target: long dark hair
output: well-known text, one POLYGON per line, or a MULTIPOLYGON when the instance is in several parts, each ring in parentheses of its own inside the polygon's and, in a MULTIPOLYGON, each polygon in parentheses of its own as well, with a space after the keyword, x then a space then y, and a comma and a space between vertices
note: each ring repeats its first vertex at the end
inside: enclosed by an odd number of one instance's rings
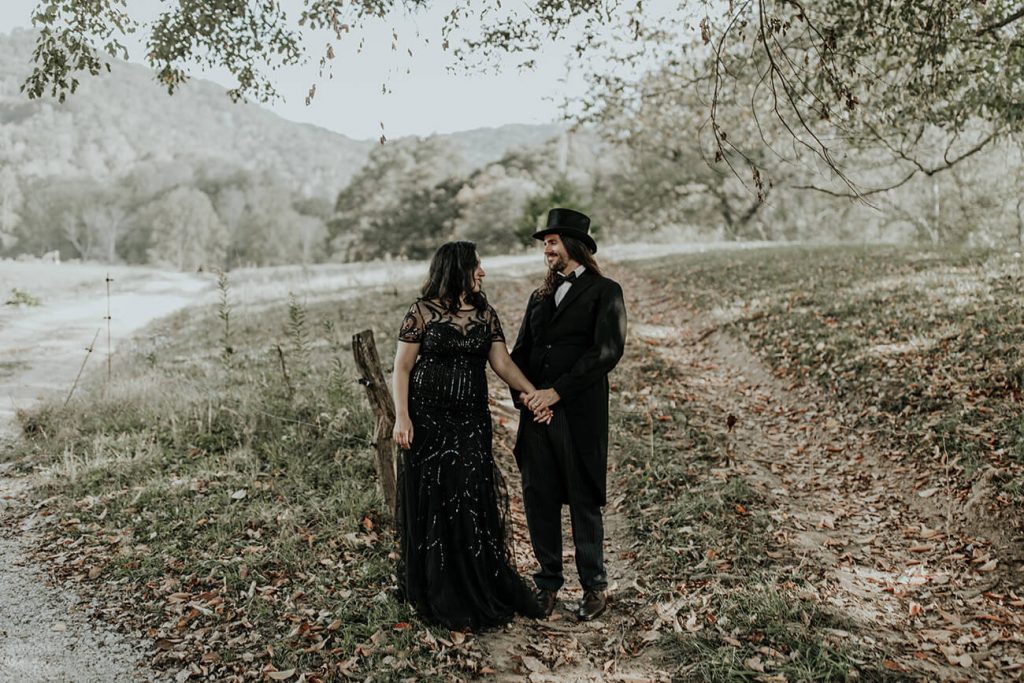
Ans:
MULTIPOLYGON (((559 235, 567 254, 570 259, 584 266, 587 270, 601 276, 602 273, 593 253, 582 241, 574 237, 566 235, 559 235)), ((550 269, 547 274, 544 281, 536 293, 537 298, 542 298, 551 295, 557 287, 556 276, 556 270, 550 269)))
POLYGON ((486 298, 482 292, 473 292, 473 274, 479 263, 475 244, 468 241, 455 241, 443 244, 437 250, 431 260, 427 278, 421 290, 421 298, 437 300, 448 312, 455 313, 461 308, 463 295, 466 303, 481 311, 487 307, 486 298))

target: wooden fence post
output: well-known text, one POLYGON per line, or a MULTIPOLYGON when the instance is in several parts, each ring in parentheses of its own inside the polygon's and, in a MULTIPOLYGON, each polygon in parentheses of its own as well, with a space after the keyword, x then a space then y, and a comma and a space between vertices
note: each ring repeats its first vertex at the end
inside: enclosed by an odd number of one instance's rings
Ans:
POLYGON ((356 365, 361 375, 359 381, 366 389, 368 400, 377 419, 374 440, 376 451, 376 466, 386 504, 389 510, 394 514, 396 501, 396 446, 392 438, 392 433, 396 417, 394 403, 382 370, 372 331, 365 330, 354 335, 352 339, 352 348, 356 365))

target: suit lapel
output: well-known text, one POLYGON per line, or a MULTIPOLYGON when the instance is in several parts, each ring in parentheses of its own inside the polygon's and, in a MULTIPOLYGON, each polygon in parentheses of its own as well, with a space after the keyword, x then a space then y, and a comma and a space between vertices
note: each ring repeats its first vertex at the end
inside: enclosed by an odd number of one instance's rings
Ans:
MULTIPOLYGON (((586 270, 583 275, 575 282, 571 286, 559 305, 554 309, 554 313, 550 320, 553 321, 565 310, 584 292, 594 283, 594 277, 586 270)), ((553 295, 551 301, 553 306, 553 295)))
POLYGON ((550 295, 530 303, 533 310, 531 312, 532 322, 535 330, 543 330, 551 319, 555 312, 555 307, 553 297, 554 296, 550 295))

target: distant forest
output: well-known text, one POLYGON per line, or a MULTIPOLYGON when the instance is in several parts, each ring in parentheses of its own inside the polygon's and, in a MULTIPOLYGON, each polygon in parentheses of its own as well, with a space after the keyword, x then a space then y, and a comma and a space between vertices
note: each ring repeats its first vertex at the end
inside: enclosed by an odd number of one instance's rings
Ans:
MULTIPOLYGON (((1024 241, 1024 163, 1017 139, 1004 137, 941 172, 920 172, 900 183, 901 168, 917 161, 886 152, 847 149, 843 168, 893 185, 892 189, 855 200, 828 189, 827 170, 790 159, 765 146, 757 159, 718 159, 708 144, 702 106, 688 90, 673 88, 674 71, 653 71, 630 94, 608 89, 576 126, 515 126, 450 135, 377 142, 352 140, 325 130, 289 122, 250 104, 232 104, 221 87, 199 81, 169 98, 143 67, 118 63, 108 77, 89 79, 67 103, 27 99, 18 91, 27 71, 34 36, 25 30, 0 39, 0 258, 57 251, 62 259, 161 265, 178 269, 426 257, 445 239, 471 239, 486 253, 508 253, 530 245, 530 234, 552 206, 569 205, 591 214, 601 242, 676 240, 796 240, 915 241, 1019 248, 1024 241)), ((737 108, 730 139, 746 138, 752 150, 763 131, 737 108)), ((941 159, 954 143, 925 128, 915 142, 941 159)))

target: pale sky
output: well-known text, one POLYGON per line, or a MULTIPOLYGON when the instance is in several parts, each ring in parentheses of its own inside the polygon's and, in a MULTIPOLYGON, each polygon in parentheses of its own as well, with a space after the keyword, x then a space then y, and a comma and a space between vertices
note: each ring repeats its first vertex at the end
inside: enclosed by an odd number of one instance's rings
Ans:
MULTIPOLYGON (((444 13, 437 9, 431 14, 385 20, 360 35, 367 35, 366 48, 360 55, 356 52, 357 37, 340 43, 329 33, 310 38, 310 63, 304 66, 281 70, 275 73, 276 88, 286 101, 265 105, 287 119, 315 124, 360 139, 379 137, 382 132, 390 138, 413 134, 425 135, 517 123, 547 123, 558 120, 564 97, 580 94, 585 86, 582 73, 571 57, 568 45, 554 45, 537 56, 536 69, 521 73, 514 68, 486 74, 451 73, 445 68, 454 64, 453 54, 442 50, 437 18, 444 13), (336 54, 333 80, 320 79, 313 103, 307 107, 304 100, 310 85, 317 80, 317 62, 328 42, 333 44, 336 54), (399 50, 390 49, 392 28, 399 34, 399 50), (382 94, 385 82, 390 92, 382 94)), ((37 0, 3 0, 0 33, 6 34, 16 27, 31 27, 30 17, 37 0)), ((160 5, 157 0, 128 0, 132 11, 155 11, 160 5)), ((225 73, 193 74, 229 87, 235 85, 225 73)), ((297 15, 303 0, 281 0, 290 15, 297 15)), ((127 43, 132 61, 141 62, 142 45, 127 43)), ((509 66, 519 63, 508 57, 509 66)))

